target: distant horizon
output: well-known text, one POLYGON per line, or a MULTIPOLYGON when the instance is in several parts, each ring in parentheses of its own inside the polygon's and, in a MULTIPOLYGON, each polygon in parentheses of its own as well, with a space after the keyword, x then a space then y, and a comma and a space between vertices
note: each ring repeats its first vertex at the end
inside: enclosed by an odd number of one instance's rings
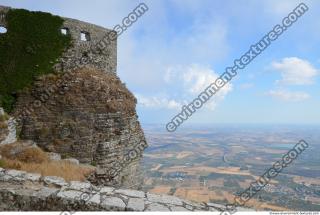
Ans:
MULTIPOLYGON (((279 127, 284 129, 286 128, 291 129, 289 128, 306 129, 319 129, 320 131, 320 124, 304 123, 295 123, 297 124, 291 123, 238 123, 188 123, 185 125, 183 125, 176 130, 179 134, 179 131, 183 132, 184 131, 189 131, 187 130, 192 129, 195 131, 203 130, 213 128, 226 128, 239 129, 246 128, 261 129, 265 128, 266 129, 274 129, 279 128, 279 127)), ((166 128, 164 123, 145 123, 141 122, 141 126, 145 129, 152 128, 150 127, 155 127, 158 129, 162 129, 159 131, 167 132, 166 128)))
MULTIPOLYGON (((280 123, 262 122, 256 122, 258 123, 250 122, 241 122, 237 123, 227 122, 216 123, 200 122, 196 122, 192 123, 187 124, 189 125, 184 125, 184 127, 187 127, 197 125, 289 125, 296 126, 311 125, 320 126, 320 123, 280 123)), ((147 122, 141 122, 141 124, 146 125, 161 125, 165 126, 166 125, 165 123, 147 122)))

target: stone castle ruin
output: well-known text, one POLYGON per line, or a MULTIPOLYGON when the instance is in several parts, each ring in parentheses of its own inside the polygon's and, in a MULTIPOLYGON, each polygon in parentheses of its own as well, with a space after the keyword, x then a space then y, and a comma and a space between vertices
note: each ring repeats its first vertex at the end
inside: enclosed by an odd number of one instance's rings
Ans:
POLYGON ((117 61, 117 47, 116 32, 105 28, 88 23, 68 18, 62 18, 65 20, 62 28, 61 29, 61 34, 70 34, 73 41, 74 46, 66 51, 58 64, 57 64, 55 69, 63 71, 72 70, 72 69, 89 65, 102 71, 116 73, 117 61), (108 40, 108 46, 100 45, 102 41, 106 41, 104 40, 108 40), (108 35, 115 35, 113 39, 109 39, 108 35))
MULTIPOLYGON (((117 45, 116 32, 96 25, 73 19, 67 18, 63 18, 64 20, 63 26, 61 28, 61 33, 63 34, 70 35, 73 41, 73 46, 66 51, 61 58, 59 63, 55 65, 55 69, 59 71, 66 71, 85 66, 89 65, 102 71, 116 73, 117 61, 117 45), (108 46, 99 45, 101 41, 106 41, 104 40, 108 40, 108 46), (108 38, 108 34, 113 36, 111 40, 108 38)), ((0 27, 7 28, 6 13, 11 9, 8 7, 0 6, 0 27)))
MULTIPOLYGON (((116 75, 117 57, 117 39, 107 41, 109 45, 105 46, 98 45, 100 41, 108 39, 110 33, 116 34, 116 32, 89 23, 67 18, 61 18, 64 20, 59 33, 71 37, 71 45, 53 65, 54 70, 58 75, 49 75, 36 79, 32 89, 19 93, 13 114, 16 118, 20 119, 18 124, 20 137, 25 140, 32 140, 45 151, 57 153, 66 158, 75 158, 81 163, 97 166, 97 171, 88 178, 92 183, 108 185, 138 188, 141 183, 140 162, 143 151, 147 146, 135 109, 136 99, 116 75), (68 79, 57 86, 56 80, 68 72, 68 79), (61 88, 48 94, 48 89, 53 87, 61 88), (62 89, 64 93, 59 93, 62 89)), ((11 8, 0 6, 0 26, 7 28, 6 15, 11 8)))
MULTIPOLYGON (((158 195, 137 190, 143 181, 140 169, 140 163, 143 152, 147 144, 135 110, 137 100, 117 76, 117 49, 116 32, 95 25, 72 19, 53 16, 40 12, 29 12, 25 10, 19 10, 20 14, 39 15, 45 18, 51 18, 62 23, 59 29, 54 29, 53 34, 57 33, 56 38, 64 34, 63 42, 70 38, 71 44, 64 49, 58 58, 48 60, 41 58, 49 51, 59 45, 59 39, 54 43, 49 39, 37 38, 43 40, 41 46, 38 40, 30 40, 34 44, 23 44, 27 47, 13 46, 16 40, 7 44, 3 44, 3 38, 8 39, 4 36, 12 30, 7 18, 11 11, 16 11, 8 7, 0 6, 0 45, 11 47, 13 55, 26 51, 27 55, 22 55, 22 59, 12 61, 8 58, 9 63, 3 63, 2 59, 6 57, 6 50, 0 50, 0 110, 0 145, 8 145, 20 139, 17 143, 28 149, 33 148, 40 149, 51 155, 52 160, 69 160, 80 165, 95 167, 95 171, 83 182, 75 181, 68 181, 55 175, 46 176, 12 168, 2 168, 0 163, 0 210, 13 211, 46 211, 50 210, 81 211, 222 211, 226 209, 224 205, 211 203, 195 203, 166 195, 158 195), (28 76, 18 79, 24 73, 31 73, 41 67, 50 68, 40 64, 45 60, 49 62, 52 72, 35 76, 31 86, 27 84, 25 88, 18 90, 4 99, 2 94, 10 94, 1 87, 1 82, 9 86, 17 82, 22 83, 28 76), (9 105, 3 106, 9 103, 16 99, 11 112, 9 105), (40 58, 33 66, 33 61, 36 56, 40 58), (3 112, 2 107, 9 112, 10 116, 3 112)), ((28 27, 18 23, 14 23, 26 31, 28 27)), ((32 29, 45 34, 39 27, 32 29)), ((26 19, 19 17, 22 23, 26 19)), ((42 25, 48 25, 45 21, 42 25)), ((58 56, 55 52, 52 56, 58 56)), ((18 158, 13 154, 14 159, 18 158)))

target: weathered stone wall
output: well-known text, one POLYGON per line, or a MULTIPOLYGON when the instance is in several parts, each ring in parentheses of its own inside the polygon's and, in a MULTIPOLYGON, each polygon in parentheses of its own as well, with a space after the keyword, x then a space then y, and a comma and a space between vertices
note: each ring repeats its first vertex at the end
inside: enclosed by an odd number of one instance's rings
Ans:
POLYGON ((0 27, 7 27, 7 23, 5 18, 5 14, 7 13, 10 8, 8 7, 0 6, 0 27))
MULTIPOLYGON (((65 21, 61 29, 65 29, 66 33, 71 35, 72 41, 72 45, 63 55, 58 61, 58 62, 54 67, 56 71, 65 72, 77 68, 85 66, 89 66, 97 69, 101 71, 108 72, 116 73, 117 61, 117 35, 115 31, 104 28, 96 25, 73 19, 67 18, 63 18, 65 21), (107 41, 107 46, 103 45, 99 45, 101 40, 107 41), (81 40, 81 36, 82 32, 85 36, 86 40, 81 40)), ((5 16, 8 11, 11 7, 0 6, 0 27, 7 27, 5 16)))
MULTIPOLYGON (((152 194, 130 189, 119 189, 112 187, 97 187, 87 182, 81 182, 73 181, 69 183, 60 178, 51 176, 43 177, 37 174, 32 174, 21 171, 11 170, 5 170, 0 168, 0 211, 75 211, 221 211, 225 209, 224 205, 209 203, 204 203, 200 204, 181 199, 173 196, 152 194)), ((249 211, 250 209, 237 207, 238 211, 249 211)))
POLYGON ((83 69, 72 72, 72 78, 68 83, 61 82, 65 89, 48 95, 48 99, 37 107, 30 113, 24 113, 27 108, 35 101, 41 101, 41 96, 46 94, 47 89, 55 83, 60 81, 60 75, 53 75, 47 76, 35 82, 34 86, 28 91, 19 94, 15 109, 14 115, 18 118, 22 118, 20 132, 21 138, 27 140, 33 140, 45 151, 58 153, 65 157, 77 158, 81 163, 96 165, 98 169, 97 173, 90 176, 90 179, 93 183, 98 184, 138 188, 142 182, 139 171, 141 157, 144 150, 147 145, 135 110, 136 100, 132 94, 118 78, 114 73, 105 73, 91 69, 83 69))
MULTIPOLYGON (((125 161, 130 151, 135 149, 140 143, 145 141, 143 132, 138 121, 138 117, 135 110, 136 100, 116 75, 117 55, 117 37, 116 32, 92 24, 69 18, 62 18, 65 20, 61 29, 61 34, 69 34, 72 39, 72 45, 54 65, 54 70, 60 74, 72 73, 67 81, 63 80, 61 85, 57 87, 56 83, 60 76, 50 74, 45 78, 36 80, 33 86, 19 94, 13 115, 19 120, 19 132, 22 139, 35 141, 43 150, 58 153, 65 157, 77 158, 81 163, 96 165, 99 171, 90 177, 93 183, 120 186, 126 186, 138 188, 142 181, 139 172, 139 164, 144 148, 137 151, 135 156, 125 161), (80 77, 77 72, 80 68, 90 68, 91 73, 84 74, 80 77), (102 40, 106 41, 101 45, 102 40)), ((0 6, 0 26, 6 27, 5 15, 10 8, 0 6)))
POLYGON ((65 18, 64 26, 62 28, 69 34, 70 34, 73 40, 73 46, 65 52, 57 65, 55 65, 55 69, 63 72, 88 65, 102 71, 116 73, 117 61, 117 39, 116 32, 111 30, 106 29, 99 26, 84 22, 73 19, 65 18), (108 38, 108 46, 103 46, 99 45, 102 40, 108 38), (81 33, 85 35, 86 41, 81 40, 81 33), (108 35, 115 35, 111 41, 108 35))

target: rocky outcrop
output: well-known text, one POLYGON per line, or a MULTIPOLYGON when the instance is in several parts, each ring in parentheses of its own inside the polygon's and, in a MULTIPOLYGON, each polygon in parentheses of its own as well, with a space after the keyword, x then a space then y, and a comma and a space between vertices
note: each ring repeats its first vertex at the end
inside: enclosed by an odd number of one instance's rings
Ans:
MULTIPOLYGON (((95 186, 87 182, 81 182, 73 181, 69 183, 64 181, 62 178, 49 176, 43 177, 37 174, 32 174, 21 171, 11 170, 5 170, 0 168, 0 211, 16 211, 20 210, 27 211, 79 211, 221 211, 226 209, 224 205, 209 203, 204 203, 200 204, 181 199, 173 196, 152 194, 130 189, 118 189, 113 187, 95 186)), ((242 211, 249 211, 250 209, 238 207, 237 210, 242 211)))
MULTIPOLYGON (((89 179, 96 184, 131 187, 138 188, 142 181, 140 177, 139 164, 144 149, 147 145, 135 111, 136 99, 116 75, 117 50, 117 35, 115 31, 77 20, 66 18, 62 18, 61 34, 69 35, 71 39, 71 45, 67 47, 60 58, 50 62, 53 67, 54 74, 38 77, 32 85, 16 94, 17 100, 14 108, 13 115, 18 121, 18 132, 23 140, 32 140, 45 151, 60 154, 63 159, 69 159, 78 160, 82 163, 97 166, 97 172, 91 175, 89 179)), ((14 120, 10 118, 6 143, 16 141, 14 120)), ((6 15, 11 8, 0 6, 0 12, 1 16, 0 25, 7 27, 6 15)))
POLYGON ((64 158, 75 158, 85 164, 90 164, 98 167, 98 171, 89 178, 93 183, 117 186, 127 186, 138 188, 141 183, 139 171, 139 163, 144 149, 147 145, 135 111, 136 99, 114 73, 106 73, 87 68, 72 72, 72 79, 67 82, 62 82, 62 75, 52 75, 46 76, 36 81, 33 87, 29 90, 19 94, 14 115, 21 120, 20 123, 21 138, 35 141, 43 150, 60 154, 64 158), (37 100, 41 101, 43 95, 47 94, 47 89, 59 82, 63 87, 55 93, 51 93, 45 102, 41 102, 32 112, 25 113, 26 109, 37 100))

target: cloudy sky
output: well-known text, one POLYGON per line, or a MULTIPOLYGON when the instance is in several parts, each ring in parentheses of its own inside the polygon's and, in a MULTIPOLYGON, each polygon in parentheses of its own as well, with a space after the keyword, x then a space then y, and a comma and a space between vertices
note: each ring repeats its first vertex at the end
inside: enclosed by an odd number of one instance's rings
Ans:
MULTIPOLYGON (((199 0, 144 0, 150 9, 143 16, 118 38, 118 74, 138 99, 138 112, 140 120, 144 123, 166 123, 179 112, 183 104, 191 101, 230 65, 249 49, 250 45, 257 42, 301 2, 293 0, 229 0, 225 1, 199 0)), ((187 122, 188 124, 197 123, 279 123, 300 124, 319 123, 320 91, 319 83, 320 57, 319 53, 320 43, 320 1, 305 0, 310 10, 302 17, 275 42, 240 73, 231 83, 227 85, 187 122)), ((23 0, 0 0, 0 5, 50 12, 59 15, 78 19, 110 28, 118 24, 141 2, 132 0, 23 0)))

